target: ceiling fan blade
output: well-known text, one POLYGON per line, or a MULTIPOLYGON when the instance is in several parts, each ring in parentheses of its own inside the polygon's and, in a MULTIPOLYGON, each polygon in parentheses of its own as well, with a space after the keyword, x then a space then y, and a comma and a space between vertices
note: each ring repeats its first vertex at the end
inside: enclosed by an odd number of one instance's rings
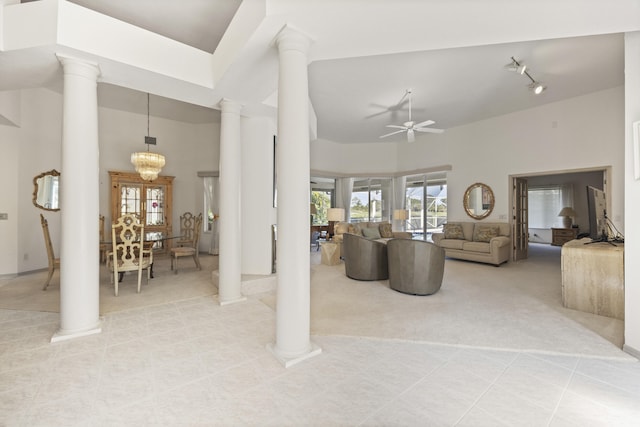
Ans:
POLYGON ((415 130, 419 132, 434 133, 443 133, 444 131, 443 129, 431 128, 416 128, 415 130))
POLYGON ((415 141, 415 134, 413 129, 409 129, 407 132, 407 139, 409 143, 411 143, 415 141))
POLYGON ((405 130, 409 129, 405 126, 397 125, 387 125, 385 127, 405 130))
POLYGON ((400 133, 405 132, 405 130, 401 130, 393 132, 383 135, 382 135, 378 138, 383 138, 394 135, 400 133))
POLYGON ((422 127, 431 125, 435 123, 433 120, 428 120, 421 122, 414 125, 414 127, 422 127))

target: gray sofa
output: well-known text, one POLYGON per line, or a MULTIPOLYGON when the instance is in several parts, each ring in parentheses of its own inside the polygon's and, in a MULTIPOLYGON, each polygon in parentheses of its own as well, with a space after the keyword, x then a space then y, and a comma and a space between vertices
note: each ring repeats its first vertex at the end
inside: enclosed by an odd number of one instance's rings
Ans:
POLYGON ((434 244, 445 249, 447 257, 492 264, 498 266, 510 260, 511 244, 510 223, 504 223, 466 222, 449 222, 445 224, 442 233, 434 233, 432 237, 434 244))

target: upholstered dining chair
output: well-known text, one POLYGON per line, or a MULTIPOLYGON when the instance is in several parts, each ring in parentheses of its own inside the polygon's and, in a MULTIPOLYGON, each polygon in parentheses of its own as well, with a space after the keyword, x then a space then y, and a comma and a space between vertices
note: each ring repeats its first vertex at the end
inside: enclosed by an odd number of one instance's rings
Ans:
POLYGON ((171 268, 176 275, 178 271, 178 259, 181 257, 191 256, 193 258, 197 268, 199 271, 201 268, 199 257, 199 250, 198 248, 200 235, 202 230, 202 212, 199 215, 194 217, 193 224, 193 229, 191 244, 188 246, 175 247, 171 248, 171 268), (175 268, 173 267, 175 262, 175 268))
POLYGON ((389 271, 389 285, 391 289, 404 293, 414 295, 430 295, 436 293, 441 287, 445 264, 445 249, 429 242, 419 240, 399 239, 390 239, 387 244, 387 248, 389 271))
POLYGON ((109 263, 112 267, 113 271, 113 281, 115 289, 115 296, 118 296, 118 287, 121 274, 127 271, 137 271, 137 292, 140 293, 141 287, 142 271, 147 270, 147 284, 150 277, 150 273, 153 262, 153 250, 144 250, 144 226, 135 214, 125 214, 117 219, 112 225, 112 252, 108 255, 113 258, 109 263))
POLYGON ((46 290, 49 285, 55 270, 60 268, 60 259, 55 257, 53 248, 48 227, 48 222, 44 216, 40 213, 41 220, 41 224, 43 231, 47 253, 48 259, 48 275, 43 287, 43 290, 46 290))

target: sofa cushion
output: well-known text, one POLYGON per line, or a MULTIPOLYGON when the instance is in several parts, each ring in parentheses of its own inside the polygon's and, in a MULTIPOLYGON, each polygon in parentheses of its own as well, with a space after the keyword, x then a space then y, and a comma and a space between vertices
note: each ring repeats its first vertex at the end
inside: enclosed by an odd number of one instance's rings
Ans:
POLYGON ((473 241, 476 242, 489 242, 493 237, 497 237, 500 233, 500 228, 497 226, 482 225, 476 224, 474 228, 473 241))
POLYGON ((379 226, 379 231, 382 238, 391 238, 393 237, 392 226, 390 223, 381 223, 379 226))
POLYGON ((382 237, 381 235, 378 227, 364 227, 366 228, 362 228, 362 234, 365 238, 372 239, 379 239, 382 237))
POLYGON ((463 249, 463 246, 467 241, 459 239, 441 239, 438 245, 446 249, 463 249))
POLYGON ((463 230, 461 224, 457 223, 448 223, 443 226, 444 238, 447 239, 459 239, 464 240, 464 235, 463 230))
POLYGON ((476 242, 478 241, 471 242, 465 241, 464 243, 463 241, 462 249, 466 251, 484 253, 490 253, 490 244, 485 242, 476 242))

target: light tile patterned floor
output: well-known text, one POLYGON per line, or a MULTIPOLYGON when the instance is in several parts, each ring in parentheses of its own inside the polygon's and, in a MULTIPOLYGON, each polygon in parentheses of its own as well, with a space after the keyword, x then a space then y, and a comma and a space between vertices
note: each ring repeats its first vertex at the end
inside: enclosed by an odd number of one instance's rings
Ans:
POLYGON ((187 425, 210 426, 425 426, 637 426, 640 419, 640 364, 636 362, 490 350, 390 340, 321 336, 311 337, 324 349, 321 355, 285 370, 264 348, 274 337, 275 312, 255 298, 235 305, 220 306, 212 296, 108 314, 104 320, 104 333, 86 338, 52 344, 48 342, 58 323, 58 313, 0 310, 0 426, 166 426, 187 425))

